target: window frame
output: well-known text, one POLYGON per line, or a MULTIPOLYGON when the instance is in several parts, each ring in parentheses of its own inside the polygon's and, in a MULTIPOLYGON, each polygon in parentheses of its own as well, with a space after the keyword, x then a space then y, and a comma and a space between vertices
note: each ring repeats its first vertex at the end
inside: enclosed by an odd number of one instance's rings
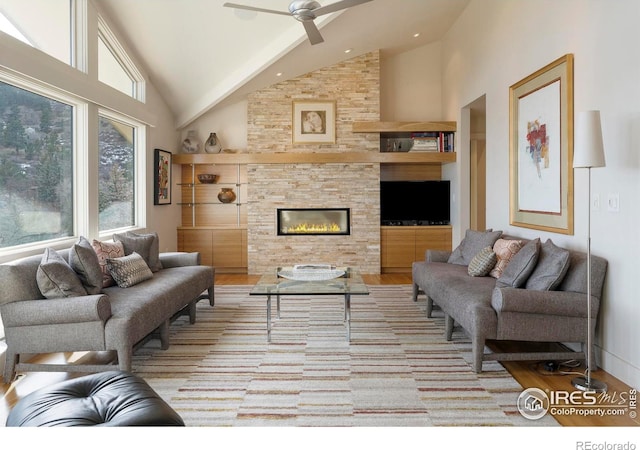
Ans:
POLYGON ((86 204, 86 194, 89 188, 89 181, 88 162, 85 153, 79 151, 79 142, 86 142, 86 131, 88 127, 87 118, 87 103, 82 101, 75 97, 46 85, 5 71, 0 68, 0 81, 18 88, 72 106, 72 127, 71 134, 72 138, 73 208, 73 231, 71 236, 29 243, 0 249, 0 262, 8 261, 20 257, 40 252, 47 247, 61 248, 65 246, 69 246, 76 241, 81 230, 87 230, 86 218, 78 212, 82 211, 81 206, 86 204))
MULTIPOLYGON (((98 108, 97 113, 97 119, 99 122, 99 117, 104 117, 110 120, 116 121, 133 128, 134 162, 133 160, 134 172, 134 200, 135 204, 133 225, 113 229, 103 230, 99 230, 99 212, 96 208, 97 214, 95 218, 96 222, 96 227, 100 239, 110 238, 115 233, 120 233, 131 230, 142 228, 146 226, 146 153, 146 125, 129 117, 106 108, 98 108)), ((99 157, 99 149, 96 157, 99 157)), ((96 149, 100 146, 96 144, 96 149)))
MULTIPOLYGON (((102 41, 115 59, 120 65, 124 72, 129 76, 132 81, 132 93, 127 95, 145 104, 146 92, 146 83, 144 77, 108 25, 102 16, 98 15, 98 40, 102 41)), ((98 81, 108 86, 113 87, 99 80, 98 81)), ((98 67, 101 61, 97 61, 98 67)), ((119 92, 123 92, 115 88, 119 92)))

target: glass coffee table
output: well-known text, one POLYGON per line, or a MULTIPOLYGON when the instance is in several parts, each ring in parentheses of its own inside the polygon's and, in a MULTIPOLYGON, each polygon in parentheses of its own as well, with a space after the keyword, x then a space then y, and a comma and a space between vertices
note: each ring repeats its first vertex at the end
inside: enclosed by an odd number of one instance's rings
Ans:
POLYGON ((267 302, 267 341, 271 342, 271 300, 275 295, 277 307, 277 318, 280 318, 280 304, 281 296, 288 296, 303 295, 320 296, 333 295, 344 296, 344 321, 346 325, 346 337, 350 342, 351 300, 351 295, 368 295, 369 292, 359 273, 351 268, 337 268, 335 272, 338 276, 327 279, 315 279, 312 275, 309 280, 302 280, 296 279, 291 267, 280 267, 266 272, 251 291, 249 295, 266 296, 267 302))

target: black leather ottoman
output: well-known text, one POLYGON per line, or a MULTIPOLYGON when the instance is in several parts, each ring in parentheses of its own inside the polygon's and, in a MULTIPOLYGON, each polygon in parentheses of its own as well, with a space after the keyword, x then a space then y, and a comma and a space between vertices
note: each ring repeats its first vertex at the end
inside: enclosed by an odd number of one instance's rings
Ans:
POLYGON ((33 392, 19 401, 8 415, 6 426, 11 427, 97 426, 185 426, 182 418, 141 378, 128 372, 118 371, 108 371, 67 380, 33 392))

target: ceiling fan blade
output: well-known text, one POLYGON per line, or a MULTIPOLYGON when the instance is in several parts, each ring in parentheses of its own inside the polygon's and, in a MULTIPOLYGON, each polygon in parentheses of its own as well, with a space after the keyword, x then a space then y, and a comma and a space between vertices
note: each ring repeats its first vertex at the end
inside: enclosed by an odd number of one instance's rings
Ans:
POLYGON ((302 22, 308 36, 309 40, 312 45, 318 44, 324 42, 324 40, 319 31, 317 27, 313 21, 306 21, 302 22))
POLYGON ((313 10, 316 17, 326 14, 334 12, 355 6, 368 2, 373 0, 343 0, 332 4, 324 6, 318 8, 313 10))
POLYGON ((223 3, 223 7, 228 7, 238 9, 253 11, 269 13, 282 15, 291 16, 292 15, 288 12, 260 8, 232 3, 223 3))

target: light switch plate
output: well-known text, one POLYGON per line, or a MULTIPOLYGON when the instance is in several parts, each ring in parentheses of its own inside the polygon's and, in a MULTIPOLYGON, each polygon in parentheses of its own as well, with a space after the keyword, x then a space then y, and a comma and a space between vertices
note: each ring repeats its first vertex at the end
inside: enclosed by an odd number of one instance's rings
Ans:
POLYGON ((619 194, 617 193, 609 193, 608 196, 607 205, 609 213, 610 212, 619 212, 619 194))

